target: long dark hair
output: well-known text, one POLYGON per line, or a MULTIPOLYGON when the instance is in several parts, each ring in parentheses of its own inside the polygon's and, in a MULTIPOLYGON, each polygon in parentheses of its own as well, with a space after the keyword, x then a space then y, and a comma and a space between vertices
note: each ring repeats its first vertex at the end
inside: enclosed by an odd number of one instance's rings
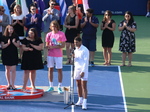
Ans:
POLYGON ((104 14, 103 21, 104 22, 106 22, 106 17, 105 13, 109 14, 107 15, 110 16, 111 19, 112 15, 112 12, 110 10, 106 10, 104 14))
POLYGON ((7 25, 6 27, 3 35, 7 37, 9 36, 9 31, 8 30, 10 26, 11 28, 12 26, 13 30, 12 36, 15 36, 16 35, 14 31, 14 29, 12 25, 7 25))
POLYGON ((134 21, 133 15, 130 11, 126 11, 125 14, 131 15, 129 16, 131 17, 128 23, 128 25, 131 25, 134 21))
MULTIPOLYGON (((34 28, 30 28, 29 31, 32 31, 34 34, 34 39, 37 40, 41 38, 37 36, 39 35, 38 34, 36 29, 34 28)), ((30 38, 29 35, 28 37, 30 38)))

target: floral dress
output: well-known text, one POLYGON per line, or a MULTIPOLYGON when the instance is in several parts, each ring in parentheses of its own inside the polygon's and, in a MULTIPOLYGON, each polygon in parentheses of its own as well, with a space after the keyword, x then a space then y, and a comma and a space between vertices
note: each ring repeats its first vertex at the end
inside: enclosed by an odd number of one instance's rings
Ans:
MULTIPOLYGON (((130 31, 125 28, 124 28, 121 33, 120 39, 119 50, 122 52, 129 52, 127 53, 135 52, 136 51, 135 38, 135 33, 130 31)), ((136 30, 137 27, 136 22, 131 23, 133 24, 127 25, 127 26, 131 28, 135 28, 136 30)), ((120 21, 119 27, 122 27, 124 22, 126 21, 124 19, 121 23, 120 21)))

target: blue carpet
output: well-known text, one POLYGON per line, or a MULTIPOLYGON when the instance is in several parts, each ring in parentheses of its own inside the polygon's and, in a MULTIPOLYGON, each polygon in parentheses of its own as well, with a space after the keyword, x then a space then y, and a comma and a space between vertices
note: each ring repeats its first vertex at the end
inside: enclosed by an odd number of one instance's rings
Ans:
MULTIPOLYGON (((125 112, 123 99, 121 85, 118 68, 117 66, 111 66, 107 67, 103 66, 97 66, 93 67, 89 67, 89 71, 88 90, 88 108, 87 112, 125 112)), ((71 107, 67 108, 68 109, 63 109, 66 105, 62 102, 55 103, 51 102, 31 102, 11 101, 12 102, 6 101, 0 101, 0 112, 69 112, 71 111, 71 107)), ((37 71, 36 84, 36 86, 49 86, 49 81, 48 83, 47 75, 48 73, 46 65, 45 68, 37 71)), ((70 86, 70 82, 71 70, 70 66, 64 66, 63 71, 63 86, 70 86)), ((15 85, 22 85, 23 83, 23 72, 24 71, 20 70, 20 66, 17 66, 17 73, 15 85)), ((4 66, 0 64, 0 85, 7 85, 4 72, 4 66)), ((57 80, 57 70, 55 70, 54 75, 54 86, 57 86, 58 81, 57 80)), ((80 112, 84 112, 83 111, 80 107, 75 107, 74 111, 80 112)), ((77 95, 76 86, 75 89, 75 103, 77 100, 77 95)), ((30 85, 30 84, 31 83, 27 84, 30 85)))

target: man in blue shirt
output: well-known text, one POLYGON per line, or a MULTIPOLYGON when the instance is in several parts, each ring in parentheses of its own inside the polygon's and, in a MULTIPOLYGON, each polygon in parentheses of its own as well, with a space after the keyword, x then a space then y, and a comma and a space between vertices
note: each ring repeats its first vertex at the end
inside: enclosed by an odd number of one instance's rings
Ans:
POLYGON ((94 64, 94 57, 96 49, 96 40, 97 36, 96 38, 97 29, 99 25, 99 22, 97 17, 93 16, 93 11, 94 13, 93 9, 90 8, 86 10, 86 15, 83 19, 82 17, 81 26, 83 34, 82 37, 82 41, 83 45, 87 47, 90 52, 90 58, 89 56, 90 66, 92 66, 93 68, 94 64))

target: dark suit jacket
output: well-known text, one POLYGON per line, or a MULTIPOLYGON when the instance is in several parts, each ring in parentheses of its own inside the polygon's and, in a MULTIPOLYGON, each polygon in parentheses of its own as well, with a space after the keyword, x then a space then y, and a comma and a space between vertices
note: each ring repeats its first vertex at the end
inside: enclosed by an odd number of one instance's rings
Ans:
POLYGON ((29 14, 27 15, 26 16, 25 27, 27 28, 26 35, 27 36, 28 36, 28 32, 30 28, 35 28, 37 31, 39 37, 41 37, 42 23, 42 16, 38 14, 36 14, 36 16, 34 17, 38 19, 36 24, 35 22, 33 23, 32 24, 31 19, 32 15, 30 14, 29 14))

